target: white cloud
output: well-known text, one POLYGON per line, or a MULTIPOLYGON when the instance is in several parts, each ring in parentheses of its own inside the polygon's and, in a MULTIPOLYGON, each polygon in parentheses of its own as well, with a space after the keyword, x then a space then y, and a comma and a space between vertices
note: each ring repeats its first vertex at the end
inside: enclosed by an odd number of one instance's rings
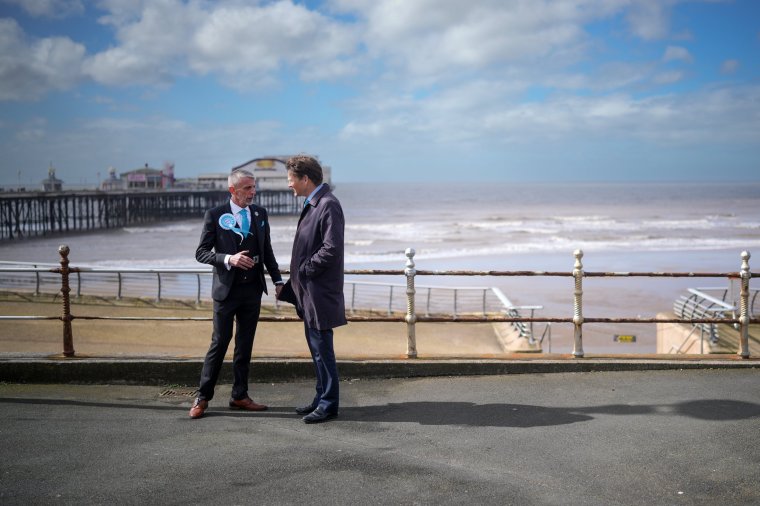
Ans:
POLYGON ((657 84, 664 85, 670 84, 681 81, 684 77, 684 73, 680 71, 670 71, 664 72, 658 74, 653 77, 653 82, 657 84))
MULTIPOLYGON (((16 125, 8 125, 22 133, 11 139, 2 139, 0 143, 5 157, 4 166, 18 167, 25 171, 42 171, 52 159, 56 166, 94 181, 96 172, 106 173, 108 166, 115 166, 120 172, 147 164, 158 167, 166 159, 175 161, 180 178, 203 172, 215 172, 224 171, 251 158, 251 153, 287 153, 312 148, 302 133, 291 131, 283 136, 283 126, 275 121, 264 121, 220 125, 210 124, 194 124, 163 116, 145 116, 136 119, 102 118, 73 122, 65 129, 53 129, 43 119, 37 119, 16 125)), ((321 142, 313 146, 318 150, 321 142)))
POLYGON ((229 76, 266 74, 273 72, 289 64, 306 79, 328 79, 351 73, 354 69, 347 59, 356 51, 358 40, 356 31, 350 26, 344 25, 323 15, 287 1, 283 1, 257 7, 220 7, 209 13, 198 28, 193 37, 193 50, 188 56, 192 68, 202 73, 217 71, 229 76))
MULTIPOLYGON (((587 38, 581 23, 590 16, 583 6, 588 2, 569 2, 523 1, 507 3, 497 0, 488 0, 467 3, 456 0, 420 0, 412 2, 400 2, 392 0, 341 0, 333 2, 334 8, 355 14, 366 27, 364 39, 370 55, 375 58, 386 60, 405 74, 418 79, 448 79, 463 71, 484 69, 491 65, 531 65, 540 57, 547 65, 554 57, 564 63, 578 59, 587 38)), ((602 15, 618 2, 597 2, 602 15)))
POLYGON ((116 28, 119 44, 88 59, 86 70, 96 81, 106 84, 154 84, 170 82, 176 76, 192 73, 216 75, 221 81, 239 89, 254 89, 271 83, 279 70, 290 66, 306 81, 338 78, 356 71, 352 59, 358 44, 358 34, 355 28, 327 17, 288 0, 258 5, 242 2, 197 2, 184 3, 177 0, 157 0, 136 5, 120 0, 108 0, 99 5, 110 10, 110 14, 101 18, 101 22, 112 25, 116 28))
POLYGON ((104 4, 115 11, 114 16, 102 18, 101 22, 114 24, 116 30, 116 37, 120 44, 90 57, 85 63, 85 72, 98 82, 109 85, 162 84, 170 82, 177 76, 185 73, 185 63, 188 41, 192 39, 196 27, 203 17, 202 13, 193 2, 187 6, 178 0, 155 0, 145 4, 139 12, 130 9, 133 5, 122 6, 123 2, 108 2, 104 4))
POLYGON ((3 3, 17 5, 31 15, 39 17, 62 18, 71 15, 80 14, 84 12, 84 6, 80 0, 2 0, 3 3))
POLYGON ((47 134, 47 120, 44 118, 34 118, 22 124, 15 134, 15 140, 21 142, 34 142, 43 140, 47 134))
POLYGON ((635 0, 632 4, 627 16, 632 32, 639 37, 645 40, 663 39, 668 33, 669 27, 669 12, 671 6, 676 0, 635 0))
POLYGON ((281 69, 294 70, 304 80, 332 80, 357 73, 363 63, 363 70, 374 68, 397 81, 409 80, 410 85, 461 78, 464 72, 532 69, 540 59, 542 67, 560 69, 583 58, 590 42, 585 23, 623 12, 627 8, 648 13, 644 25, 668 10, 644 0, 608 0, 543 0, 506 2, 494 0, 466 3, 459 0, 417 0, 413 2, 390 0, 336 0, 328 3, 328 11, 350 15, 333 17, 289 0, 253 4, 239 1, 215 2, 167 0, 142 1, 102 0, 98 5, 109 12, 100 21, 116 28, 119 44, 88 59, 87 72, 98 81, 106 84, 165 83, 175 76, 191 72, 216 75, 221 81, 240 89, 252 89, 271 83, 281 69))
MULTIPOLYGON (((337 80, 352 75, 364 75, 366 79, 402 83, 408 90, 420 85, 445 85, 474 77, 476 73, 526 80, 540 71, 550 75, 562 73, 568 66, 584 60, 595 42, 586 30, 587 23, 622 14, 628 17, 634 34, 648 39, 662 36, 667 30, 669 11, 678 0, 518 0, 510 2, 483 0, 467 3, 460 0, 332 0, 318 10, 290 0, 266 2, 187 0, 99 0, 95 5, 105 13, 98 20, 115 31, 114 46, 86 57, 81 70, 98 83, 109 85, 167 85, 178 77, 196 74, 209 75, 238 90, 252 90, 275 84, 283 71, 294 73, 303 81, 337 80)), ((689 52, 673 45, 666 50, 664 60, 690 60, 689 52)), ((71 9, 80 2, 40 1, 37 8, 41 12, 64 4, 71 9)), ((66 39, 49 39, 62 47, 66 39)), ((77 64, 67 74, 80 71, 77 64)), ((616 79, 622 83, 634 76, 616 79)))
POLYGON ((738 69, 740 65, 739 61, 734 59, 730 59, 724 61, 721 66, 721 73, 726 74, 731 74, 735 73, 738 69))
POLYGON ((138 21, 142 12, 146 5, 150 3, 150 0, 97 0, 96 4, 98 8, 107 14, 102 15, 98 20, 101 24, 111 25, 117 28, 126 24, 138 21))
POLYGON ((688 49, 678 46, 668 46, 666 49, 662 59, 664 62, 677 61, 683 61, 689 63, 693 62, 693 58, 688 49))
POLYGON ((444 94, 431 96, 410 106, 368 111, 359 115, 342 130, 342 137, 348 141, 358 141, 366 137, 384 137, 390 142, 407 143, 411 132, 415 143, 440 146, 455 142, 475 143, 492 147, 501 143, 544 145, 550 141, 608 142, 614 139, 634 139, 656 144, 669 142, 687 144, 710 142, 755 142, 760 136, 760 107, 746 104, 760 104, 760 87, 718 88, 688 95, 663 95, 638 98, 625 93, 595 97, 558 94, 540 102, 519 102, 498 91, 498 83, 481 83, 476 89, 466 86, 450 90, 444 94))
POLYGON ((16 21, 8 18, 0 20, 0 100, 25 100, 36 99, 53 89, 68 89, 81 79, 81 67, 85 52, 85 47, 65 37, 57 37, 28 40, 16 21))

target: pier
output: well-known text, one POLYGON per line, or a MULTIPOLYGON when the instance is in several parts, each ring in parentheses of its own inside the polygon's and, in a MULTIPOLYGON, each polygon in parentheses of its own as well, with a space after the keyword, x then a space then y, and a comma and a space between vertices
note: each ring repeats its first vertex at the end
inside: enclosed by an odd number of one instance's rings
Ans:
MULTIPOLYGON (((83 232, 87 231, 122 227, 167 220, 202 217, 206 210, 226 202, 230 198, 227 190, 169 190, 140 192, 130 191, 108 192, 98 191, 5 193, 0 195, 0 241, 45 236, 58 233, 83 232)), ((300 210, 299 203, 289 190, 265 190, 257 193, 256 202, 267 209, 270 215, 297 214, 300 210)))

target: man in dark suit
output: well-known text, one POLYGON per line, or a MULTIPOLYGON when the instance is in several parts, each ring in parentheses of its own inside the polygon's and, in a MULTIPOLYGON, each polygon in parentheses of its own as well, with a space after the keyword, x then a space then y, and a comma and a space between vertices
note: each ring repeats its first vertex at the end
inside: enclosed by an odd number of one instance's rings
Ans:
POLYGON ((266 210, 252 203, 256 193, 253 173, 244 169, 233 171, 228 178, 230 202, 207 211, 199 245, 196 251, 196 260, 213 266, 212 294, 213 302, 213 330, 211 343, 205 359, 200 381, 199 393, 190 411, 190 418, 201 418, 214 394, 214 390, 232 335, 233 323, 236 319, 235 345, 233 360, 234 383, 229 408, 250 411, 264 411, 268 406, 256 403, 248 396, 248 378, 254 338, 259 316, 262 293, 266 293, 267 289, 262 265, 266 267, 279 295, 282 288, 282 279, 271 245, 269 224, 266 210))
POLYGON ((339 400, 339 380, 333 344, 333 328, 346 324, 343 288, 344 282, 344 218, 341 204, 323 181, 322 168, 316 159, 306 156, 295 156, 287 161, 289 186, 296 196, 307 197, 299 220, 292 251, 289 282, 283 291, 283 299, 295 304, 299 317, 303 319, 307 343, 314 363, 316 375, 316 393, 311 403, 296 409, 297 414, 302 414, 304 423, 320 423, 338 416, 339 400))

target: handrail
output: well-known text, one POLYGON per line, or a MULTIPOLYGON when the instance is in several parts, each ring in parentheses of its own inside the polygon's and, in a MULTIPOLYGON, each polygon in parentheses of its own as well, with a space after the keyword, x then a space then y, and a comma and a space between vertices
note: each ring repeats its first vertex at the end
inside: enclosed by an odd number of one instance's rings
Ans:
POLYGON ((687 291, 704 299, 716 305, 720 306, 724 310, 734 310, 738 309, 735 306, 728 304, 724 301, 713 297, 700 291, 699 289, 689 288, 687 291))
MULTIPOLYGON (((514 322, 573 323, 575 329, 572 355, 578 359, 584 356, 582 345, 582 327, 584 323, 687 323, 691 324, 708 323, 737 324, 740 329, 740 348, 737 354, 743 358, 749 358, 749 325, 760 323, 760 319, 749 317, 749 280, 755 274, 750 271, 749 264, 750 252, 741 252, 742 264, 739 272, 718 273, 650 272, 584 272, 581 260, 584 253, 580 250, 574 251, 575 263, 573 272, 525 271, 416 271, 413 259, 415 252, 410 247, 406 252, 407 261, 405 270, 346 270, 344 274, 379 275, 404 275, 406 279, 407 312, 405 316, 347 316, 348 321, 360 321, 407 322, 407 357, 416 358, 415 323, 420 322, 514 322), (586 277, 617 277, 621 276, 676 277, 720 277, 739 280, 741 284, 739 315, 731 317, 709 318, 660 318, 593 318, 583 316, 582 299, 582 280, 586 277), (443 316, 417 315, 415 309, 414 300, 416 291, 414 283, 416 275, 484 276, 572 276, 575 282, 572 317, 519 317, 512 315, 487 315, 477 316, 456 314, 456 307, 453 315, 443 316)), ((60 318, 64 325, 64 356, 74 356, 71 328, 71 321, 75 319, 98 320, 158 320, 177 321, 177 317, 137 317, 75 316, 70 313, 69 298, 69 274, 85 272, 124 272, 124 269, 96 269, 68 268, 69 246, 62 245, 59 249, 62 267, 46 271, 61 274, 62 294, 64 311, 60 318)), ((260 321, 297 321, 294 316, 262 316, 260 321)), ((41 269, 18 268, 14 269, 0 268, 0 272, 45 272, 41 269)), ((167 269, 136 269, 129 272, 166 273, 167 269)), ((208 321, 208 319, 184 318, 190 320, 208 321)), ((1 319, 27 318, 7 316, 1 319)), ((181 272, 189 270, 180 269, 172 272, 181 272)), ((198 269, 191 269, 191 273, 197 273, 198 269)), ((520 306, 511 306, 514 310, 520 306)))
MULTIPOLYGON (((101 295, 105 293, 115 293, 116 300, 122 300, 125 285, 137 282, 141 287, 154 287, 157 301, 161 302, 165 292, 162 287, 167 286, 170 291, 172 285, 187 297, 194 296, 196 303, 200 304, 202 291, 201 277, 210 278, 212 274, 210 267, 205 266, 198 268, 93 268, 71 267, 70 271, 78 276, 76 296, 82 296, 82 275, 102 275, 115 274, 115 287, 110 291, 111 281, 102 279, 84 280, 98 287, 89 291, 91 295, 101 295), (192 281, 188 279, 170 278, 164 279, 162 275, 178 276, 183 275, 192 276, 192 281), (130 278, 130 275, 141 275, 143 274, 153 277, 139 278, 130 278)), ((492 287, 482 286, 426 285, 418 285, 418 288, 437 292, 450 291, 465 293, 493 292, 492 287)), ((0 267, 0 274, 7 273, 38 274, 35 280, 35 296, 40 294, 40 273, 58 274, 56 268, 9 267, 0 267)), ((393 288, 406 288, 405 284, 389 282, 378 282, 348 279, 344 282, 349 286, 393 288)), ((489 311, 486 293, 484 293, 478 311, 486 315, 489 311)), ((350 311, 356 312, 355 293, 353 293, 350 311)), ((387 313, 392 313, 393 302, 392 295, 388 303, 387 313)), ((274 304, 277 309, 281 306, 275 298, 274 304)), ((281 273, 288 274, 288 269, 283 269, 281 273)), ((177 298, 176 293, 174 297, 170 296, 165 298, 177 298)), ((430 304, 426 313, 430 313, 430 304)), ((474 301, 468 300, 469 305, 474 301)), ((369 274, 366 270, 361 272, 369 274)))

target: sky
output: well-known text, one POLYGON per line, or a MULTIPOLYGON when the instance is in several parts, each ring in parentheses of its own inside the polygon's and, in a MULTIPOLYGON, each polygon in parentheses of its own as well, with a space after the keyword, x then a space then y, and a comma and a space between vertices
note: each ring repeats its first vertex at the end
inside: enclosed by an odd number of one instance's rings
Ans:
POLYGON ((119 172, 174 163, 177 178, 227 170, 256 157, 300 153, 315 154, 330 168, 335 182, 588 181, 760 181, 760 0, 399 0, 249 1, 231 0, 0 0, 0 186, 38 186, 51 164, 66 186, 96 184, 113 167, 119 172))

